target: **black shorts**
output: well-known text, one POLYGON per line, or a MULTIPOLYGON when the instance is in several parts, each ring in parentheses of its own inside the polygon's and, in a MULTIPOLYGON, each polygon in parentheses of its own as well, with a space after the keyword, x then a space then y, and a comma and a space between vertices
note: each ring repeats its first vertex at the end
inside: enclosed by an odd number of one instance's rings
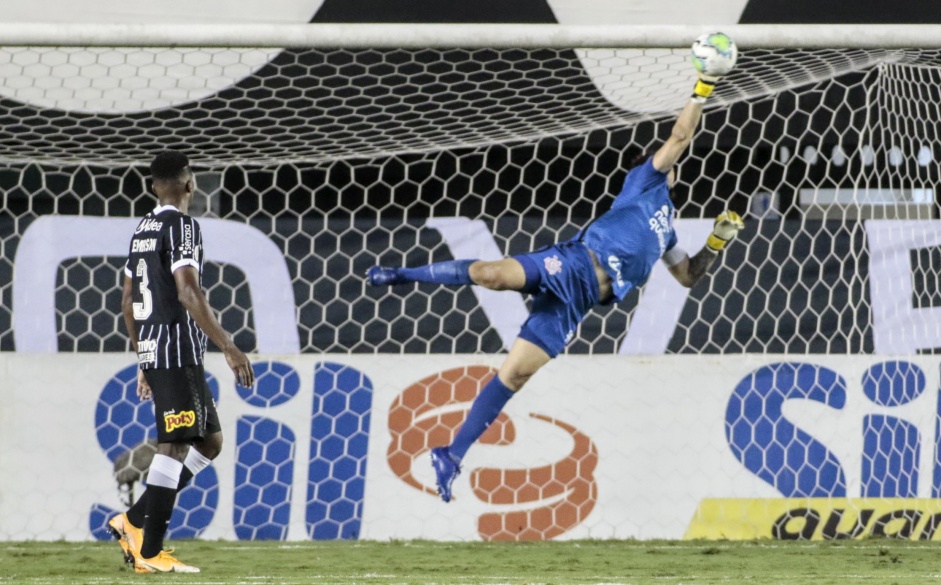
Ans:
POLYGON ((144 375, 152 390, 156 421, 158 443, 189 442, 202 439, 211 434, 222 430, 215 404, 205 377, 203 365, 194 365, 174 368, 144 370, 144 375))

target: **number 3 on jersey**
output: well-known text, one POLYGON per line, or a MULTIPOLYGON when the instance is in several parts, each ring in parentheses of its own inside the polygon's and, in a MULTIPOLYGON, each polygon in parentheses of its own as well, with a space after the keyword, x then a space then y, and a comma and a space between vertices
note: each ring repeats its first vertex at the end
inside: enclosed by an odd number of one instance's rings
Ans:
POLYGON ((136 276, 141 277, 139 288, 142 298, 142 302, 138 303, 133 303, 133 312, 135 320, 142 321, 147 319, 151 314, 153 309, 152 294, 148 287, 149 283, 146 263, 144 259, 139 259, 136 269, 136 276))

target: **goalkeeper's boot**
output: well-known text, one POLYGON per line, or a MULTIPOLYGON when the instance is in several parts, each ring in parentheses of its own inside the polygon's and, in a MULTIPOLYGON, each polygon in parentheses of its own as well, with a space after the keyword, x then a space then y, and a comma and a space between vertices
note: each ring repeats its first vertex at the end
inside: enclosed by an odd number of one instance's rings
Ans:
POLYGON ((172 550, 163 550, 153 558, 147 559, 140 557, 135 558, 135 568, 136 572, 167 572, 190 573, 196 573, 201 572, 199 568, 187 565, 178 560, 171 554, 172 550))
POLYGON ((368 269, 367 276, 369 284, 373 286, 389 286, 409 283, 410 281, 400 276, 396 268, 388 267, 375 266, 368 269))
POLYGON ((136 557, 140 557, 140 550, 143 540, 143 530, 132 525, 124 512, 113 517, 108 523, 108 527, 112 534, 118 541, 123 551, 126 564, 133 565, 136 557))
POLYGON ((451 500, 451 496, 452 484, 461 472, 461 467, 452 457, 448 447, 438 447, 431 450, 431 460, 436 474, 437 490, 443 501, 447 503, 451 500))

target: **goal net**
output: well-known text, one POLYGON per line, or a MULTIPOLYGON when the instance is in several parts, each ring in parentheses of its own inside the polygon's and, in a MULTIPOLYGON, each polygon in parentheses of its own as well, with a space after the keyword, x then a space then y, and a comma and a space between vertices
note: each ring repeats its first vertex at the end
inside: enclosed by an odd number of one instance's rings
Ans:
MULTIPOLYGON (((644 42, 553 43, 551 35, 488 46, 484 31, 421 48, 387 39, 352 47, 292 40, 290 49, 264 43, 167 43, 147 37, 129 47, 0 42, 0 239, 0 351, 9 352, 113 353, 129 351, 120 311, 121 269, 130 225, 155 205, 147 186, 149 159, 165 148, 182 148, 193 161, 199 192, 191 210, 213 238, 202 285, 240 347, 266 355, 495 355, 508 349, 528 311, 525 297, 423 285, 388 291, 367 288, 362 275, 375 264, 415 265, 455 258, 499 259, 569 238, 609 206, 624 179, 626 161, 665 139, 695 80, 685 40, 644 42)), ((592 310, 567 350, 568 356, 762 355, 753 376, 770 375, 780 396, 782 375, 813 384, 822 369, 781 372, 784 355, 826 365, 834 356, 931 354, 941 343, 937 318, 941 233, 936 233, 941 71, 939 49, 833 45, 795 40, 774 46, 746 37, 737 69, 719 84, 679 173, 677 228, 681 245, 692 254, 703 244, 716 215, 727 208, 743 213, 747 227, 702 283, 690 290, 679 288, 659 266, 647 286, 621 303, 592 310)), ((762 402, 757 415, 746 404, 758 381, 728 400, 721 457, 730 455, 774 494, 797 497, 914 497, 926 493, 900 458, 934 465, 928 435, 915 447, 907 432, 916 427, 933 433, 934 407, 913 428, 889 416, 866 415, 864 471, 827 475, 830 459, 796 447, 805 437, 753 431, 776 416, 773 402, 762 402)), ((121 434, 144 419, 116 423, 133 381, 122 369, 110 394, 99 397, 98 439, 112 462, 147 438, 148 432, 121 434)), ((892 407, 920 397, 927 365, 917 359, 871 373, 873 403, 892 407)), ((236 537, 279 537, 284 511, 261 489, 237 494, 236 537)), ((284 461, 250 460, 248 445, 293 440, 281 426, 245 415, 238 422, 237 480, 252 483, 252 470, 281 469, 284 461)), ((255 406, 273 407, 291 398, 290 371, 268 364, 269 392, 242 399, 255 406)), ((480 534, 495 538, 554 537, 561 521, 549 521, 519 536, 502 517, 481 522, 480 534)), ((354 501, 352 481, 333 500, 313 478, 321 456, 311 453, 307 502, 354 501)), ((357 533, 335 517, 333 523, 308 525, 310 537, 353 537, 357 533)), ((348 385, 340 371, 324 366, 315 375, 335 382, 324 392, 358 392, 366 382, 348 385)), ((625 520, 608 535, 661 536, 665 533, 625 520)), ((389 425, 396 446, 410 457, 423 450, 409 443, 411 430, 389 425)), ((481 501, 498 502, 499 480, 476 476, 481 501)), ((327 424, 370 412, 349 401, 327 424)), ((468 399, 456 383, 441 406, 468 399)), ((443 437, 416 417, 425 442, 443 437)), ((478 381, 491 373, 467 370, 461 379, 478 381)), ((209 490, 189 510, 205 508, 209 490)), ((405 469, 398 477, 422 485, 405 469)))

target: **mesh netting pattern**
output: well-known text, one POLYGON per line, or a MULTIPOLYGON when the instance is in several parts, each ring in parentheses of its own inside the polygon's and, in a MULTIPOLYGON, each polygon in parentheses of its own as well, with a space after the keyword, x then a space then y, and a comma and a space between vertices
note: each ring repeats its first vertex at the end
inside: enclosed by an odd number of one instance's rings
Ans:
MULTIPOLYGON (((448 233, 432 225, 435 218, 461 218, 484 225, 482 241, 500 255, 517 254, 569 237, 609 206, 623 179, 625 161, 668 135, 674 112, 686 98, 693 75, 682 50, 421 50, 307 51, 7 48, 0 51, 0 150, 3 211, 0 215, 0 349, 13 351, 13 265, 19 243, 33 221, 45 215, 122 218, 140 216, 155 204, 146 187, 146 163, 156 150, 185 147, 196 164, 201 195, 194 215, 250 225, 272 241, 283 257, 295 303, 299 349, 308 352, 496 352, 508 342, 473 291, 422 286, 390 291, 368 290, 361 275, 374 263, 415 264, 448 259, 457 254, 448 233), (188 82, 165 88, 147 81, 168 76, 188 82), (242 77, 225 87, 217 77, 242 77)), ((751 50, 719 88, 679 174, 680 220, 709 219, 727 206, 745 213, 756 193, 774 194, 778 212, 774 220, 752 221, 707 282, 692 290, 668 326, 673 333, 656 352, 865 352, 873 350, 864 225, 820 198, 829 213, 816 215, 800 198, 834 189, 894 189, 917 193, 935 185, 940 146, 937 136, 937 51, 751 50)), ((118 321, 120 256, 104 252, 61 263, 55 281, 56 344, 60 351, 125 351, 118 321)), ((242 267, 210 262, 205 282, 225 324, 245 349, 256 349, 256 313, 242 267)), ((597 309, 585 320, 570 353, 617 353, 644 297, 635 293, 619 306, 597 309)), ((683 245, 693 253, 702 243, 691 239, 683 245)), ((918 209, 901 216, 920 219, 918 209)))

